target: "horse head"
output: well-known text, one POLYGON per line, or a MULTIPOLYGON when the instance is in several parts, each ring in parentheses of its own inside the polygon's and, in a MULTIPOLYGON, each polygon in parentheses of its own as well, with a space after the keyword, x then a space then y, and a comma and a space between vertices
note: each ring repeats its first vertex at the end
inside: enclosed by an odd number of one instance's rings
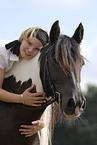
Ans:
POLYGON ((40 62, 40 77, 43 85, 44 91, 45 91, 47 96, 52 96, 54 102, 55 100, 59 105, 61 109, 63 114, 66 118, 70 118, 72 119, 78 117, 85 108, 86 100, 83 95, 81 91, 80 82, 80 75, 81 69, 84 63, 84 61, 83 57, 80 53, 80 47, 79 47, 83 37, 83 33, 84 31, 81 22, 75 31, 74 35, 71 37, 69 37, 65 35, 58 35, 60 34, 60 30, 59 25, 57 20, 52 26, 50 33, 50 41, 48 45, 44 47, 41 51, 40 62))

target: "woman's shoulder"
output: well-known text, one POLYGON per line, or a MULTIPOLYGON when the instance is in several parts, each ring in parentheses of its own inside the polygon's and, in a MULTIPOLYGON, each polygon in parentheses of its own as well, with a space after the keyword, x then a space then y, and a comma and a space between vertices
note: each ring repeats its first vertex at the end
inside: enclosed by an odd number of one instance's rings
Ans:
POLYGON ((8 64, 9 53, 7 51, 5 47, 6 46, 0 46, 0 68, 5 69, 8 64))
POLYGON ((7 54, 8 56, 9 52, 6 48, 5 46, 6 44, 11 42, 11 40, 0 40, 0 53, 5 53, 6 56, 7 54))
POLYGON ((0 40, 0 46, 4 46, 8 43, 12 41, 13 40, 0 40))
POLYGON ((0 55, 5 56, 3 57, 7 57, 9 55, 9 51, 4 47, 6 46, 0 46, 0 55))

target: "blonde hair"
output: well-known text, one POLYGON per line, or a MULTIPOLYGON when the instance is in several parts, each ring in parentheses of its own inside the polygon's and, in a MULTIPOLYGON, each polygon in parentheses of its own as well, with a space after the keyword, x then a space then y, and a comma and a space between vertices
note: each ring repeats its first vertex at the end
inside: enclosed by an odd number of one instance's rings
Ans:
POLYGON ((32 27, 30 28, 29 28, 22 32, 21 37, 20 35, 19 41, 22 42, 24 40, 28 41, 29 37, 30 39, 34 37, 38 39, 43 45, 44 46, 47 42, 48 44, 48 33, 46 31, 39 27, 32 27))

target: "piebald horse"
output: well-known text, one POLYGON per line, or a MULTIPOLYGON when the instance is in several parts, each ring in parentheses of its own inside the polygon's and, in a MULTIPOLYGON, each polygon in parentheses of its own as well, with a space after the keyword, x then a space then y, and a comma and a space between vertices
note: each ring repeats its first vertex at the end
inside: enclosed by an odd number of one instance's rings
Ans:
POLYGON ((79 117, 81 113, 84 109, 86 100, 82 94, 80 87, 80 73, 84 60, 80 53, 80 48, 79 46, 82 40, 83 36, 83 27, 81 22, 75 31, 73 36, 69 37, 65 35, 60 35, 60 30, 59 25, 57 20, 52 26, 50 32, 50 40, 49 44, 42 48, 41 52, 38 53, 34 58, 29 60, 25 59, 20 59, 20 61, 15 63, 13 67, 10 71, 5 74, 5 80, 4 78, 3 88, 8 91, 19 94, 24 93, 22 92, 33 84, 35 85, 35 89, 31 92, 40 92, 44 91, 47 97, 51 96, 51 99, 45 103, 40 107, 32 107, 21 104, 9 103, 4 102, 0 101, 0 145, 51 145, 51 127, 52 117, 52 103, 56 102, 62 112, 64 117, 73 119, 79 117), (19 129, 22 124, 29 125, 33 120, 43 119, 46 123, 46 127, 39 132, 38 135, 36 134, 31 137, 27 138, 20 134, 19 129))

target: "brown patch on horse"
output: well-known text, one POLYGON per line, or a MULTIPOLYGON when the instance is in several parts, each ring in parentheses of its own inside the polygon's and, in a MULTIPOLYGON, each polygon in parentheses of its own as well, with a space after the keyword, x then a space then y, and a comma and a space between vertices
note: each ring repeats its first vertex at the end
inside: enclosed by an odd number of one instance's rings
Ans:
MULTIPOLYGON (((29 77, 28 81, 24 81, 23 84, 20 80, 17 82, 15 77, 12 75, 13 76, 9 76, 9 77, 4 79, 3 88, 4 89, 8 91, 13 93, 20 94, 22 93, 28 88, 32 85, 32 79, 30 78, 29 77)), ((36 88, 34 86, 34 88, 31 92, 35 93, 36 92, 36 88)))

